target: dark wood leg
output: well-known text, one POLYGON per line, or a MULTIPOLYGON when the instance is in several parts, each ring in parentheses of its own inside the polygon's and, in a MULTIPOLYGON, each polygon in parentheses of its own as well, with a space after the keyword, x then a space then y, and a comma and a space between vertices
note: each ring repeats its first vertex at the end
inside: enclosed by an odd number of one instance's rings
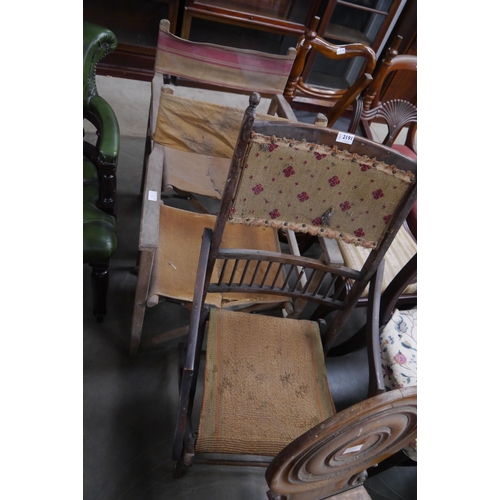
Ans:
POLYGON ((109 282, 108 263, 99 263, 95 264, 91 264, 92 270, 91 280, 93 293, 93 312, 98 322, 102 322, 106 313, 106 301, 109 282))

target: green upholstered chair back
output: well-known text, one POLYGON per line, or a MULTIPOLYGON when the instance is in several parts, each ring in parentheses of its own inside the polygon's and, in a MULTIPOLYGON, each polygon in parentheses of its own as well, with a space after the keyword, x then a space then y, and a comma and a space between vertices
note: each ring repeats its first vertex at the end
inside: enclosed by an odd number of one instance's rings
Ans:
POLYGON ((100 189, 98 208, 114 215, 115 211, 116 172, 120 143, 120 132, 117 118, 111 106, 98 92, 96 84, 96 69, 97 63, 117 46, 117 38, 109 29, 84 21, 83 26, 83 118, 93 124, 96 129, 97 139, 95 145, 84 138, 84 157, 88 158, 98 169, 100 189))
POLYGON ((117 47, 117 39, 113 32, 104 27, 87 22, 83 22, 83 97, 84 107, 88 107, 90 99, 94 96, 98 94, 95 80, 96 68, 97 62, 117 47))

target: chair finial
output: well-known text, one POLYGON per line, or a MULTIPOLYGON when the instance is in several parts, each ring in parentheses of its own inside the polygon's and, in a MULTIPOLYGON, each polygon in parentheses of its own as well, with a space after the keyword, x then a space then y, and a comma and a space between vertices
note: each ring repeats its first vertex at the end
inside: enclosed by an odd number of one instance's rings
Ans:
POLYGON ((250 107, 255 108, 259 105, 261 99, 261 95, 260 94, 256 92, 252 92, 251 96, 250 94, 249 103, 250 107))

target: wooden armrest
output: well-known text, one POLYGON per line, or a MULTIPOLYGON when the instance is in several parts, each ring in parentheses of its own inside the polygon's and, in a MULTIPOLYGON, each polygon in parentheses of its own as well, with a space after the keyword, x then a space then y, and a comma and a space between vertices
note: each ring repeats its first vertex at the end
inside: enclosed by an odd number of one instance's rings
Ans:
POLYGON ((369 301, 367 315, 367 323, 366 340, 368 351, 369 373, 369 391, 368 398, 385 392, 382 367, 379 336, 380 328, 380 305, 382 281, 385 264, 385 260, 383 260, 370 282, 369 301))
MULTIPOLYGON (((163 74, 155 72, 154 76, 151 83, 151 95, 149 123, 150 127, 150 133, 152 137, 156 128, 158 113, 159 106, 162 89, 164 87, 163 74)), ((168 88, 163 91, 170 91, 170 94, 174 92, 168 88)))
POLYGON ((143 195, 143 200, 139 239, 139 250, 157 248, 158 244, 159 222, 162 186, 163 162, 163 148, 155 145, 151 154, 149 157, 147 166, 145 187, 143 195))
POLYGON ((267 114, 272 115, 272 116, 276 115, 282 118, 285 118, 292 121, 298 121, 292 108, 289 102, 285 100, 284 96, 280 94, 277 94, 272 97, 270 105, 267 114))
POLYGON ((330 238, 326 238, 320 237, 318 239, 323 252, 323 256, 322 258, 325 264, 344 265, 344 260, 341 253, 340 248, 336 240, 330 238))

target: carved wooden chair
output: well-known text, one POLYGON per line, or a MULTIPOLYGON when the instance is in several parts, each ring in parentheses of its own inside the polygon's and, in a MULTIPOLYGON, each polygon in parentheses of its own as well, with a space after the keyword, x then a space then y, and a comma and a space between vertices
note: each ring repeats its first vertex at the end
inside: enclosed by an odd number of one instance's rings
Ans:
POLYGON ((344 45, 337 45, 330 43, 318 36, 315 30, 320 19, 315 17, 315 22, 311 29, 306 30, 305 34, 299 38, 297 45, 297 55, 284 91, 285 99, 298 109, 312 109, 327 113, 328 128, 332 126, 356 99, 372 80, 371 76, 376 66, 376 54, 368 45, 361 43, 355 43, 344 45), (315 51, 327 58, 340 61, 348 59, 364 58, 364 66, 361 73, 348 88, 328 88, 308 83, 304 79, 303 74, 308 57, 315 51))
MULTIPOLYGON (((399 306, 399 298, 417 275, 417 253, 409 262, 404 266, 387 287, 380 299, 380 308, 370 310, 367 324, 368 328, 366 337, 368 344, 370 379, 369 393, 370 397, 397 389, 417 386, 417 307, 416 303, 404 309, 399 306)), ((377 474, 394 465, 403 465, 416 466, 417 460, 417 445, 416 438, 405 447, 397 453, 387 459, 371 472, 377 474)))
POLYGON ((237 94, 247 94, 256 91, 271 99, 268 114, 294 119, 293 111, 282 95, 296 54, 295 48, 290 48, 285 56, 212 44, 195 42, 177 37, 170 32, 169 20, 161 20, 159 29, 145 152, 142 187, 144 183, 146 164, 156 143, 160 153, 152 157, 164 162, 163 191, 186 197, 198 211, 209 212, 214 211, 198 200, 197 195, 220 199, 234 145, 225 135, 236 125, 236 131, 229 135, 233 137, 237 132, 244 110, 225 109, 219 105, 224 99, 221 95, 216 94, 214 102, 220 106, 188 107, 171 96, 172 89, 163 87, 166 79, 170 78, 183 85, 237 94), (218 129, 219 133, 218 141, 214 143, 210 139, 218 129))
POLYGON ((373 140, 373 135, 369 125, 375 121, 386 123, 388 130, 387 135, 381 143, 397 150, 403 154, 416 159, 416 147, 417 113, 416 102, 410 102, 400 99, 392 99, 385 102, 381 100, 381 93, 388 81, 396 71, 417 71, 417 56, 409 55, 398 55, 397 50, 402 40, 400 36, 396 40, 393 47, 388 49, 384 58, 377 67, 371 82, 364 93, 362 98, 357 103, 357 109, 351 121, 349 132, 356 133, 358 125, 362 124, 363 132, 368 138, 373 140), (405 127, 409 127, 405 144, 395 144, 395 140, 405 127))
MULTIPOLYGON (((380 93, 388 77, 398 70, 417 71, 417 56, 405 55, 397 55, 397 49, 401 40, 400 36, 393 48, 389 48, 385 57, 375 72, 373 81, 366 90, 362 99, 357 101, 357 108, 348 131, 354 133, 358 128, 358 124, 362 123, 364 133, 368 138, 374 139, 369 126, 372 121, 381 120, 387 124, 388 132, 382 143, 413 159, 417 160, 415 140, 417 117, 417 109, 414 104, 400 99, 391 100, 387 102, 380 101, 380 93), (406 144, 394 144, 395 140, 404 127, 409 126, 406 144)), ((385 274, 383 284, 383 290, 395 277, 417 252, 417 203, 415 202, 406 222, 400 230, 386 256, 385 274)), ((339 247, 346 265, 358 269, 362 267, 368 256, 368 252, 363 249, 354 248, 339 241, 339 247)), ((407 287, 405 291, 399 298, 399 304, 415 302, 417 291, 416 277, 407 287)), ((368 294, 366 290, 359 305, 366 304, 368 294)))
MULTIPOLYGON (((376 271, 416 197, 416 163, 389 148, 356 137, 350 146, 337 141, 343 135, 325 127, 285 122, 254 121, 258 95, 253 94, 244 119, 214 229, 206 228, 203 233, 187 345, 180 349, 180 392, 173 453, 178 476, 186 466, 199 462, 267 466, 266 476, 270 489, 269 498, 321 498, 361 486, 365 469, 402 448, 414 437, 416 430, 416 400, 413 388, 380 395, 337 414, 329 391, 323 355, 330 349, 369 281, 381 274, 376 271), (224 248, 224 233, 236 224, 247 230, 257 227, 286 227, 373 248, 369 260, 360 272, 340 265, 328 265, 318 259, 260 250, 224 248), (312 321, 212 308, 205 298, 212 293, 246 293, 250 291, 324 304, 334 313, 321 324, 312 321), (192 414, 198 384, 204 379, 200 418, 192 414), (205 375, 199 369, 206 339, 205 375), (356 281, 348 293, 344 293, 347 278, 356 281), (263 277, 256 277, 256 271, 264 271, 263 277)), ((381 291, 378 277, 370 288, 374 298, 381 291)))

